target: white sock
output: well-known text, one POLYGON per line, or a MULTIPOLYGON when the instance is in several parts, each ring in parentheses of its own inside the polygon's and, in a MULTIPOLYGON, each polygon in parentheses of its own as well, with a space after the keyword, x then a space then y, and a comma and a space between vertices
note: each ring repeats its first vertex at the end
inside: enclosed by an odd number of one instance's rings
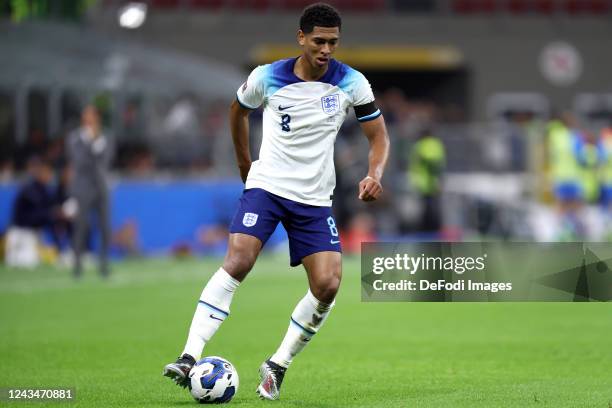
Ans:
POLYGON ((323 324, 335 302, 328 304, 319 301, 309 290, 306 295, 298 304, 292 313, 291 318, 287 332, 280 346, 270 359, 275 363, 286 368, 290 365, 293 359, 306 345, 323 324))
POLYGON ((231 277, 222 267, 210 278, 201 295, 191 325, 188 337, 183 354, 189 354, 197 360, 199 360, 204 346, 214 334, 229 314, 232 297, 240 282, 231 277))

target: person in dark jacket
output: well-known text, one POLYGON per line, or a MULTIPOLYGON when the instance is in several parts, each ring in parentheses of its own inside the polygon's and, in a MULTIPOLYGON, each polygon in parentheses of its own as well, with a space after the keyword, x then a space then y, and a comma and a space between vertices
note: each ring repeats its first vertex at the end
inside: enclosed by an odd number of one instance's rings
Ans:
POLYGON ((26 228, 39 229, 51 225, 55 218, 54 214, 57 215, 57 208, 54 208, 54 192, 52 183, 54 178, 54 174, 53 170, 49 164, 40 158, 31 158, 28 164, 29 170, 31 177, 22 187, 18 193, 16 199, 13 209, 12 225, 26 228))
POLYGON ((41 158, 35 157, 30 159, 28 163, 29 178, 18 192, 13 207, 11 226, 7 234, 6 261, 8 266, 33 267, 39 263, 38 245, 41 230, 52 227, 55 223, 66 218, 61 206, 56 201, 54 186, 54 172, 50 164, 41 158))

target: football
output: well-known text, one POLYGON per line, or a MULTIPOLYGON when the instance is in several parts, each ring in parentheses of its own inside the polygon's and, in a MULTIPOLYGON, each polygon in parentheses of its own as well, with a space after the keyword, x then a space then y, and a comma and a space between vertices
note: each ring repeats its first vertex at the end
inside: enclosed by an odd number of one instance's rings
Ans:
POLYGON ((201 403, 226 403, 232 400, 238 389, 239 383, 239 377, 237 372, 233 365, 228 361, 220 357, 214 356, 210 356, 199 360, 189 373, 191 393, 195 400, 201 403))

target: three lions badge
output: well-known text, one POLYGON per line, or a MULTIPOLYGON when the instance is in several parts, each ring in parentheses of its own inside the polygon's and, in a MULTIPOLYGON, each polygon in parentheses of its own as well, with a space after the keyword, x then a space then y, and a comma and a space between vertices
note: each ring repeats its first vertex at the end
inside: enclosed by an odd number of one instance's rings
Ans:
POLYGON ((339 110, 340 106, 339 94, 335 94, 331 95, 321 97, 322 108, 325 113, 329 115, 333 115, 339 110))
POLYGON ((242 222, 245 227, 251 227, 255 225, 257 221, 258 217, 258 214, 247 212, 244 215, 243 220, 242 222))

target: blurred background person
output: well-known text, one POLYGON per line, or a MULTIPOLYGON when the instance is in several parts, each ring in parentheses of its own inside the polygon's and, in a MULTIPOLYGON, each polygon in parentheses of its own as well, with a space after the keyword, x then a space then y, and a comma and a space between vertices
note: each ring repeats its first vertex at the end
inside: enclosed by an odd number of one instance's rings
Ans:
POLYGON ((73 174, 69 194, 77 200, 78 210, 75 221, 73 237, 73 242, 75 259, 74 264, 74 277, 79 278, 82 274, 82 259, 88 236, 88 229, 92 226, 91 217, 94 212, 97 220, 96 226, 100 233, 99 264, 99 272, 104 277, 108 277, 109 273, 108 255, 111 232, 110 227, 108 174, 114 154, 114 147, 112 139, 101 129, 100 115, 96 107, 92 105, 88 105, 83 109, 81 117, 81 126, 69 134, 67 142, 67 151, 73 174))
POLYGON ((550 121, 548 125, 548 154, 550 172, 555 200, 560 219, 558 235, 559 240, 571 240, 584 235, 584 226, 579 217, 579 213, 585 202, 584 179, 584 173, 581 162, 583 154, 583 141, 577 129, 577 120, 571 112, 565 112, 561 116, 550 121))
POLYGON ((612 240, 612 119, 610 119, 608 126, 603 128, 601 131, 598 143, 601 159, 599 163, 598 174, 600 185, 600 199, 602 216, 604 227, 604 239, 608 241, 612 240))
POLYGON ((421 223, 419 229, 423 232, 438 232, 442 226, 440 203, 440 199, 442 188, 442 177, 446 160, 446 155, 444 145, 441 140, 433 135, 431 129, 426 128, 419 134, 418 139, 414 144, 410 153, 409 174, 409 178, 412 186, 419 196, 421 203, 421 223))
POLYGON ((578 159, 581 166, 581 186, 584 193, 584 199, 587 204, 596 204, 600 198, 600 180, 598 176, 598 170, 603 159, 602 151, 595 135, 590 132, 580 131, 576 131, 578 139, 578 159))
POLYGON ((47 161, 39 157, 31 157, 28 162, 27 166, 29 177, 19 190, 14 203, 11 224, 6 236, 6 264, 10 266, 31 268, 37 266, 40 261, 40 255, 39 248, 41 240, 41 233, 44 228, 52 229, 56 223, 61 222, 67 219, 61 208, 61 203, 56 202, 53 167, 47 161))
POLYGON ((601 135, 599 139, 599 149, 601 153, 601 158, 599 172, 599 179, 601 183, 601 190, 600 197, 603 208, 607 211, 611 211, 612 197, 612 119, 611 119, 608 126, 601 130, 601 135))

